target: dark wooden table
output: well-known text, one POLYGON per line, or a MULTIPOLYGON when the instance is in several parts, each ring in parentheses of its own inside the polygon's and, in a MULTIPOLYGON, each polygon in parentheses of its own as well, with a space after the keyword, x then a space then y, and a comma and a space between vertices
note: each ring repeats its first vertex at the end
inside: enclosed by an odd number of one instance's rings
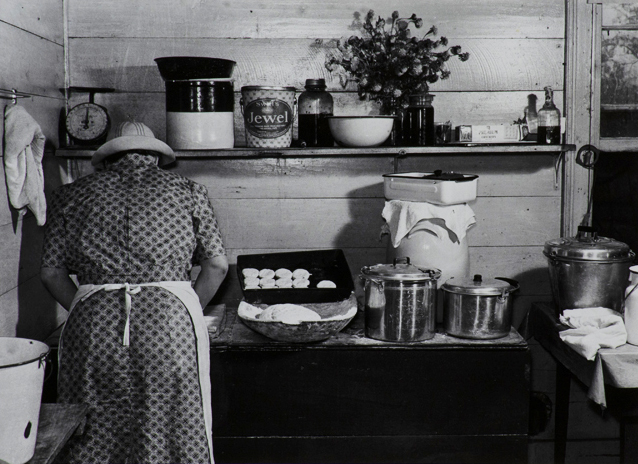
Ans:
POLYGON ((67 404, 43 403, 41 406, 35 452, 34 456, 26 464, 48 464, 52 462, 69 439, 84 422, 87 412, 88 406, 83 404, 67 404))
POLYGON ((438 333, 432 340, 411 344, 387 343, 366 338, 356 324, 324 342, 305 344, 276 342, 254 332, 237 319, 235 310, 229 309, 225 330, 211 342, 211 373, 213 392, 213 416, 215 460, 219 463, 257 462, 262 463, 416 463, 527 463, 530 355, 527 343, 516 331, 501 339, 487 341, 465 340, 438 333))
MULTIPOLYGON (((590 386, 594 373, 595 365, 593 361, 588 361, 560 339, 559 332, 568 328, 559 322, 554 305, 547 303, 533 303, 529 317, 529 327, 531 334, 554 358, 557 362, 556 384, 555 425, 555 464, 565 464, 566 447, 569 413, 570 381, 574 378, 586 386, 590 386)), ((609 411, 620 420, 621 464, 631 464, 638 463, 638 388, 617 388, 611 385, 605 385, 605 394, 609 411)))

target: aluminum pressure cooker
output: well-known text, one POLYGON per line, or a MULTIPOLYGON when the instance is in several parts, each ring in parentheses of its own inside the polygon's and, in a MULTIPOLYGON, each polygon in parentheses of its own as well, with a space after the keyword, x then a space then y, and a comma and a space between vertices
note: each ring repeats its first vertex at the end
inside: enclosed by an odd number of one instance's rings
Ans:
POLYGON ((551 240, 545 244, 543 253, 548 261, 552 292, 558 317, 565 309, 574 309, 590 307, 606 307, 622 313, 625 287, 629 284, 629 268, 635 255, 626 244, 613 239, 599 236, 593 227, 580 226, 576 237, 551 240))
POLYGON ((461 338, 476 339, 492 339, 504 337, 510 334, 513 308, 511 293, 519 289, 518 281, 501 277, 490 279, 476 273, 472 278, 461 279, 452 278, 445 282, 441 288, 444 293, 443 309, 444 313, 444 329, 447 334, 461 338))

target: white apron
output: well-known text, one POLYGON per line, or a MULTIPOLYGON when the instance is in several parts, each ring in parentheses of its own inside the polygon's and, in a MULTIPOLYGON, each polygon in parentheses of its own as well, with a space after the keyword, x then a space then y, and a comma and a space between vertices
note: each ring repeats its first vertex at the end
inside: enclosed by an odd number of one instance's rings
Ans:
MULTIPOLYGON (((69 314, 78 303, 86 299, 95 293, 102 290, 109 291, 125 289, 125 301, 127 317, 122 342, 127 347, 129 343, 129 320, 131 308, 131 295, 140 292, 142 286, 155 286, 164 288, 174 294, 185 306, 191 318, 195 330, 198 366, 199 383, 201 392, 208 445, 211 463, 214 464, 212 444, 212 405, 210 375, 209 340, 208 331, 199 299, 190 282, 186 281, 164 281, 138 284, 105 284, 97 285, 89 284, 79 286, 72 302, 69 314)), ((63 328, 60 337, 59 356, 63 348, 62 338, 63 328)))

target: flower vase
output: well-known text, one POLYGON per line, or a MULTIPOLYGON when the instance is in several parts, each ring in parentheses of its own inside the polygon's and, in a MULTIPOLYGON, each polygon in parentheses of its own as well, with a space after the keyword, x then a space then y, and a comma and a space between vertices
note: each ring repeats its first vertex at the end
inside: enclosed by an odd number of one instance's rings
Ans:
POLYGON ((436 142, 436 133, 434 119, 434 110, 432 103, 434 95, 428 93, 420 94, 410 95, 409 100, 409 104, 403 126, 403 133, 404 145, 409 146, 433 146, 436 142))
POLYGON ((395 120, 393 126, 391 134, 383 145, 386 146, 402 146, 404 143, 404 123, 406 114, 405 110, 399 107, 394 100, 382 105, 381 112, 384 115, 388 115, 395 116, 395 120))

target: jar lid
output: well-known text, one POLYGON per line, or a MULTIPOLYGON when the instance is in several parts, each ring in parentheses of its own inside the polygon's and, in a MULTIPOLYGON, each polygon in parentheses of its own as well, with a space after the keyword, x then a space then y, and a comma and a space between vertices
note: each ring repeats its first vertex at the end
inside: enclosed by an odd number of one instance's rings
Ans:
POLYGON ((409 106, 431 106, 434 96, 433 94, 417 94, 409 96, 409 106))
POLYGON ((489 279, 483 279, 482 275, 476 274, 473 278, 458 279, 453 277, 447 280, 441 287, 444 290, 453 293, 473 295, 500 295, 520 289, 517 281, 500 277, 489 279))
POLYGON ((583 226, 579 226, 577 236, 572 238, 563 238, 547 241, 545 244, 543 252, 547 257, 554 257, 559 259, 589 261, 604 262, 631 261, 635 256, 627 244, 613 239, 599 236, 594 228, 583 226))
POLYGON ((306 79, 305 84, 306 87, 319 87, 326 88, 325 79, 322 78, 319 78, 315 79, 306 79))
POLYGON ((441 270, 432 268, 432 269, 423 268, 410 264, 409 258, 396 258, 392 264, 378 264, 370 266, 365 266, 360 270, 365 277, 371 277, 378 278, 382 280, 403 281, 407 281, 414 282, 430 280, 438 280, 441 275, 441 270), (399 263, 398 260, 405 260, 405 263, 399 263))

